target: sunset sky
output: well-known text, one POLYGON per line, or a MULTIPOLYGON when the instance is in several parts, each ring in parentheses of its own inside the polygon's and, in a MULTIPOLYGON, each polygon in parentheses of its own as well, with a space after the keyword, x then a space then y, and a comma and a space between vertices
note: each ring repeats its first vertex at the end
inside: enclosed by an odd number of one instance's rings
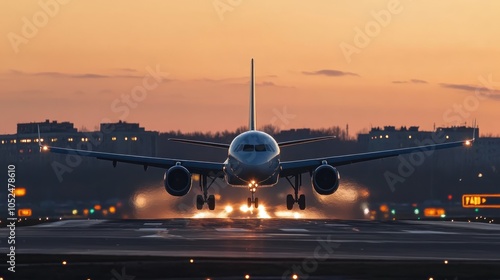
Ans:
POLYGON ((138 122, 149 130, 215 131, 224 129, 233 130, 248 123, 250 58, 255 58, 258 126, 273 124, 283 129, 308 127, 315 128, 349 124, 351 135, 373 126, 396 125, 417 125, 426 131, 438 126, 471 124, 476 118, 482 133, 500 134, 500 1, 357 1, 239 0, 115 1, 42 0, 38 1, 0 1, 0 62, 0 134, 15 133, 17 123, 53 120, 74 122, 76 127, 92 130, 102 122, 117 121, 138 122))

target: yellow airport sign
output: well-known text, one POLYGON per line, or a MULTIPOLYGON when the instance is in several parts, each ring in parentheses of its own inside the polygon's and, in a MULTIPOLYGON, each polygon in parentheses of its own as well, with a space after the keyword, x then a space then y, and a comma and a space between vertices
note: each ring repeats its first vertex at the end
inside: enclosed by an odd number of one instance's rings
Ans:
POLYGON ((424 216, 427 217, 443 217, 446 215, 445 210, 444 208, 425 208, 424 211, 424 216))
POLYGON ((30 217, 32 214, 32 210, 28 208, 20 208, 22 209, 18 209, 18 216, 21 217, 30 217))
POLYGON ((14 191, 15 196, 17 197, 21 197, 26 195, 26 189, 21 187, 17 187, 14 191))
POLYGON ((462 197, 462 204, 463 208, 500 208, 500 194, 464 194, 462 197))

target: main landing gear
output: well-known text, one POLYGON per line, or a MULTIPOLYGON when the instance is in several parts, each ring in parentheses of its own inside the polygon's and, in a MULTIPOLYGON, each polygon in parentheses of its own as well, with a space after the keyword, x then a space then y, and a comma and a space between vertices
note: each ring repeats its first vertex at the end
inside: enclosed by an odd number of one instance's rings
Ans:
POLYGON ((250 196, 247 200, 247 205, 249 209, 252 205, 253 204, 255 209, 257 209, 259 205, 258 204, 258 198, 255 198, 254 195, 258 186, 258 184, 254 182, 256 181, 251 181, 251 183, 249 183, 249 189, 251 193, 251 198, 250 196))
POLYGON ((200 211, 205 203, 208 205, 209 210, 214 210, 215 208, 215 196, 213 195, 208 195, 208 190, 214 182, 217 177, 210 177, 211 181, 209 185, 207 187, 207 182, 208 176, 206 175, 200 175, 200 187, 203 192, 203 195, 197 195, 196 200, 196 208, 200 211))
POLYGON ((306 209, 305 195, 301 194, 299 197, 298 192, 302 184, 301 179, 302 179, 301 174, 295 174, 297 175, 286 177, 286 178, 294 190, 294 195, 290 194, 288 194, 286 199, 287 207, 288 210, 292 210, 295 203, 299 204, 299 209, 302 210, 306 209), (294 182, 293 184, 289 177, 294 177, 294 182))

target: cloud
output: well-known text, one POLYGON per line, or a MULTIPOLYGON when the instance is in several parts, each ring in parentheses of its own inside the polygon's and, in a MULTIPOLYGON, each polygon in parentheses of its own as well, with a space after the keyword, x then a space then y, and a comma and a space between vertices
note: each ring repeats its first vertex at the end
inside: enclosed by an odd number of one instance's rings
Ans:
POLYGON ((397 84, 411 83, 418 84, 427 84, 428 82, 424 80, 416 79, 411 79, 408 81, 400 80, 392 81, 392 83, 397 84))
POLYGON ((135 73, 139 72, 138 70, 131 68, 118 68, 114 70, 116 70, 126 72, 135 72, 135 73))
POLYGON ((333 77, 348 76, 358 76, 359 78, 359 75, 355 73, 341 71, 337 70, 329 69, 324 69, 322 70, 314 71, 310 72, 306 71, 303 71, 302 74, 307 75, 321 75, 333 77))
POLYGON ((454 89, 466 91, 487 90, 489 90, 483 87, 480 87, 472 85, 464 84, 456 84, 440 83, 440 85, 441 87, 454 89))
MULTIPOLYGON (((217 79, 205 78, 191 80, 193 81, 202 82, 221 83, 230 83, 241 82, 246 81, 244 82, 249 82, 249 77, 247 76, 242 76, 240 77, 233 77, 217 79)), ((265 78, 276 78, 279 76, 275 75, 265 75, 261 76, 256 76, 255 79, 258 80, 265 78)))
POLYGON ((439 85, 444 88, 453 89, 462 91, 473 92, 480 92, 480 95, 494 99, 500 100, 500 91, 498 90, 493 89, 489 89, 485 87, 466 84, 458 84, 440 83, 439 85))
MULTIPOLYGON (((7 73, 15 75, 28 76, 36 76, 54 78, 61 78, 84 79, 99 79, 122 78, 133 78, 135 79, 144 78, 144 75, 119 74, 112 75, 108 75, 92 73, 75 74, 71 73, 53 72, 24 72, 16 70, 11 70, 7 73)), ((167 81, 170 81, 170 79, 163 78, 167 81)))
POLYGON ((265 82, 258 83, 255 85, 260 86, 277 86, 275 83, 267 81, 263 81, 265 82))

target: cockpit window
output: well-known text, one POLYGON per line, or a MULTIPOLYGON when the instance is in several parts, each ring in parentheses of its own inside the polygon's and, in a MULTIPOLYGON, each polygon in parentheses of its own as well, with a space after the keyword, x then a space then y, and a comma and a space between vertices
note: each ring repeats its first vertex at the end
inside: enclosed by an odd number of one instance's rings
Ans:
POLYGON ((262 144, 257 144, 259 145, 255 145, 255 151, 259 152, 266 151, 266 145, 262 144))
POLYGON ((274 152, 274 150, 272 146, 268 144, 259 144, 255 145, 249 144, 241 144, 237 147, 236 151, 253 152, 253 151, 260 152, 270 151, 274 152))
POLYGON ((245 144, 244 146, 243 144, 243 151, 249 152, 254 151, 254 145, 245 144))

